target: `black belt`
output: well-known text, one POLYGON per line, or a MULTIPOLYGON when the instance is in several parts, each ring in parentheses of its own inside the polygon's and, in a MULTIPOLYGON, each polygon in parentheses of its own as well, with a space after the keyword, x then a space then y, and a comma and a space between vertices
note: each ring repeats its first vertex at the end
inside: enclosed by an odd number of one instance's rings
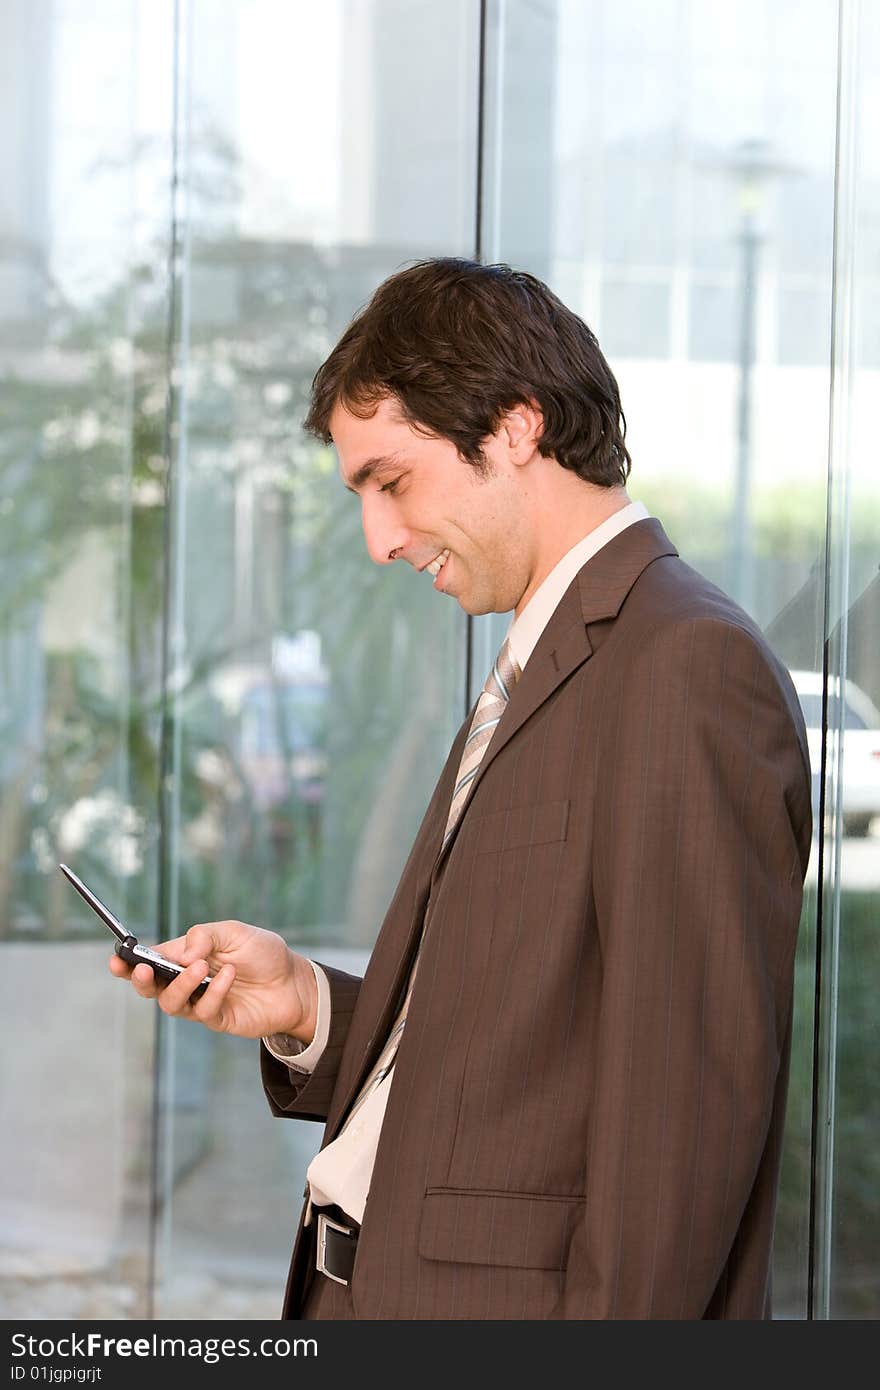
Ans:
POLYGON ((360 1227, 339 1208, 333 1206, 325 1208, 313 1207, 312 1213, 316 1220, 316 1266, 319 1272, 338 1283, 349 1285, 352 1277, 360 1227))

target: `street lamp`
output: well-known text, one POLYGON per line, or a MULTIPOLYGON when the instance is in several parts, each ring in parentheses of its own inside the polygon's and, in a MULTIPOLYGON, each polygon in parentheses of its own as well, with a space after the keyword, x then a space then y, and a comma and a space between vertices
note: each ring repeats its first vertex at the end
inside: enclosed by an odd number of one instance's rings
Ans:
POLYGON ((751 483, 752 421, 752 374, 755 356, 755 321, 759 248, 763 239, 759 230, 759 214, 764 203, 767 184, 771 178, 789 172, 788 167, 771 158, 769 146, 761 139, 747 139, 735 149, 727 167, 735 174, 741 219, 737 239, 740 250, 740 305, 738 345, 739 382, 737 408, 737 443, 732 525, 733 541, 732 589, 734 598, 753 615, 754 571, 752 562, 751 483))

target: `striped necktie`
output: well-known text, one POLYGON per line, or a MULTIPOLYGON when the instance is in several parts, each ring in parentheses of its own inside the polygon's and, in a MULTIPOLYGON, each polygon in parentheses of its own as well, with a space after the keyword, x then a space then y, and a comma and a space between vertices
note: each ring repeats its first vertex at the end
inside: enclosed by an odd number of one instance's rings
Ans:
MULTIPOLYGON (((507 705, 510 693, 521 673, 505 639, 479 697, 460 761, 441 849, 445 846, 460 816, 482 758, 507 705)), ((421 948, 421 941, 413 963, 405 998, 380 1055, 367 1077, 343 1125, 346 1129, 368 1097, 392 1069, 406 1020, 421 948)))
POLYGON ((485 752, 507 706, 511 690, 521 675, 521 671, 509 649, 509 641, 505 639, 480 695, 464 747, 450 806, 443 842, 444 848, 458 821, 485 752))

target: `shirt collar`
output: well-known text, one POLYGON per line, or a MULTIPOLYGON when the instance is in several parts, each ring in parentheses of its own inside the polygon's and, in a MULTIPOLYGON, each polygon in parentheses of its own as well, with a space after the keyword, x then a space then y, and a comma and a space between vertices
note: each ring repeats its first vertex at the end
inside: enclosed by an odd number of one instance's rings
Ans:
POLYGON ((591 531, 565 554, 542 582, 518 617, 512 621, 507 634, 509 649, 522 671, 525 666, 546 625, 572 581, 583 565, 617 535, 634 523, 648 518, 650 514, 642 502, 630 502, 591 531))

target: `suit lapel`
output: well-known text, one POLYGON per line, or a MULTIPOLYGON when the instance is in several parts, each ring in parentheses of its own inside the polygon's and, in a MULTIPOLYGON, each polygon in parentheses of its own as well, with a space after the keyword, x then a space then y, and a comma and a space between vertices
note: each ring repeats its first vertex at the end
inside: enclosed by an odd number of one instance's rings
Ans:
MULTIPOLYGON (((653 560, 668 555, 679 555, 657 519, 648 518, 625 529, 585 563, 556 607, 537 643, 513 692, 503 718, 486 750, 453 834, 438 855, 432 872, 433 883, 458 834, 479 785, 491 763, 554 690, 594 653, 589 631, 590 624, 615 618, 638 577, 653 560)), ((470 715, 455 744, 463 743, 470 715)), ((451 755, 443 776, 450 772, 451 755)))

